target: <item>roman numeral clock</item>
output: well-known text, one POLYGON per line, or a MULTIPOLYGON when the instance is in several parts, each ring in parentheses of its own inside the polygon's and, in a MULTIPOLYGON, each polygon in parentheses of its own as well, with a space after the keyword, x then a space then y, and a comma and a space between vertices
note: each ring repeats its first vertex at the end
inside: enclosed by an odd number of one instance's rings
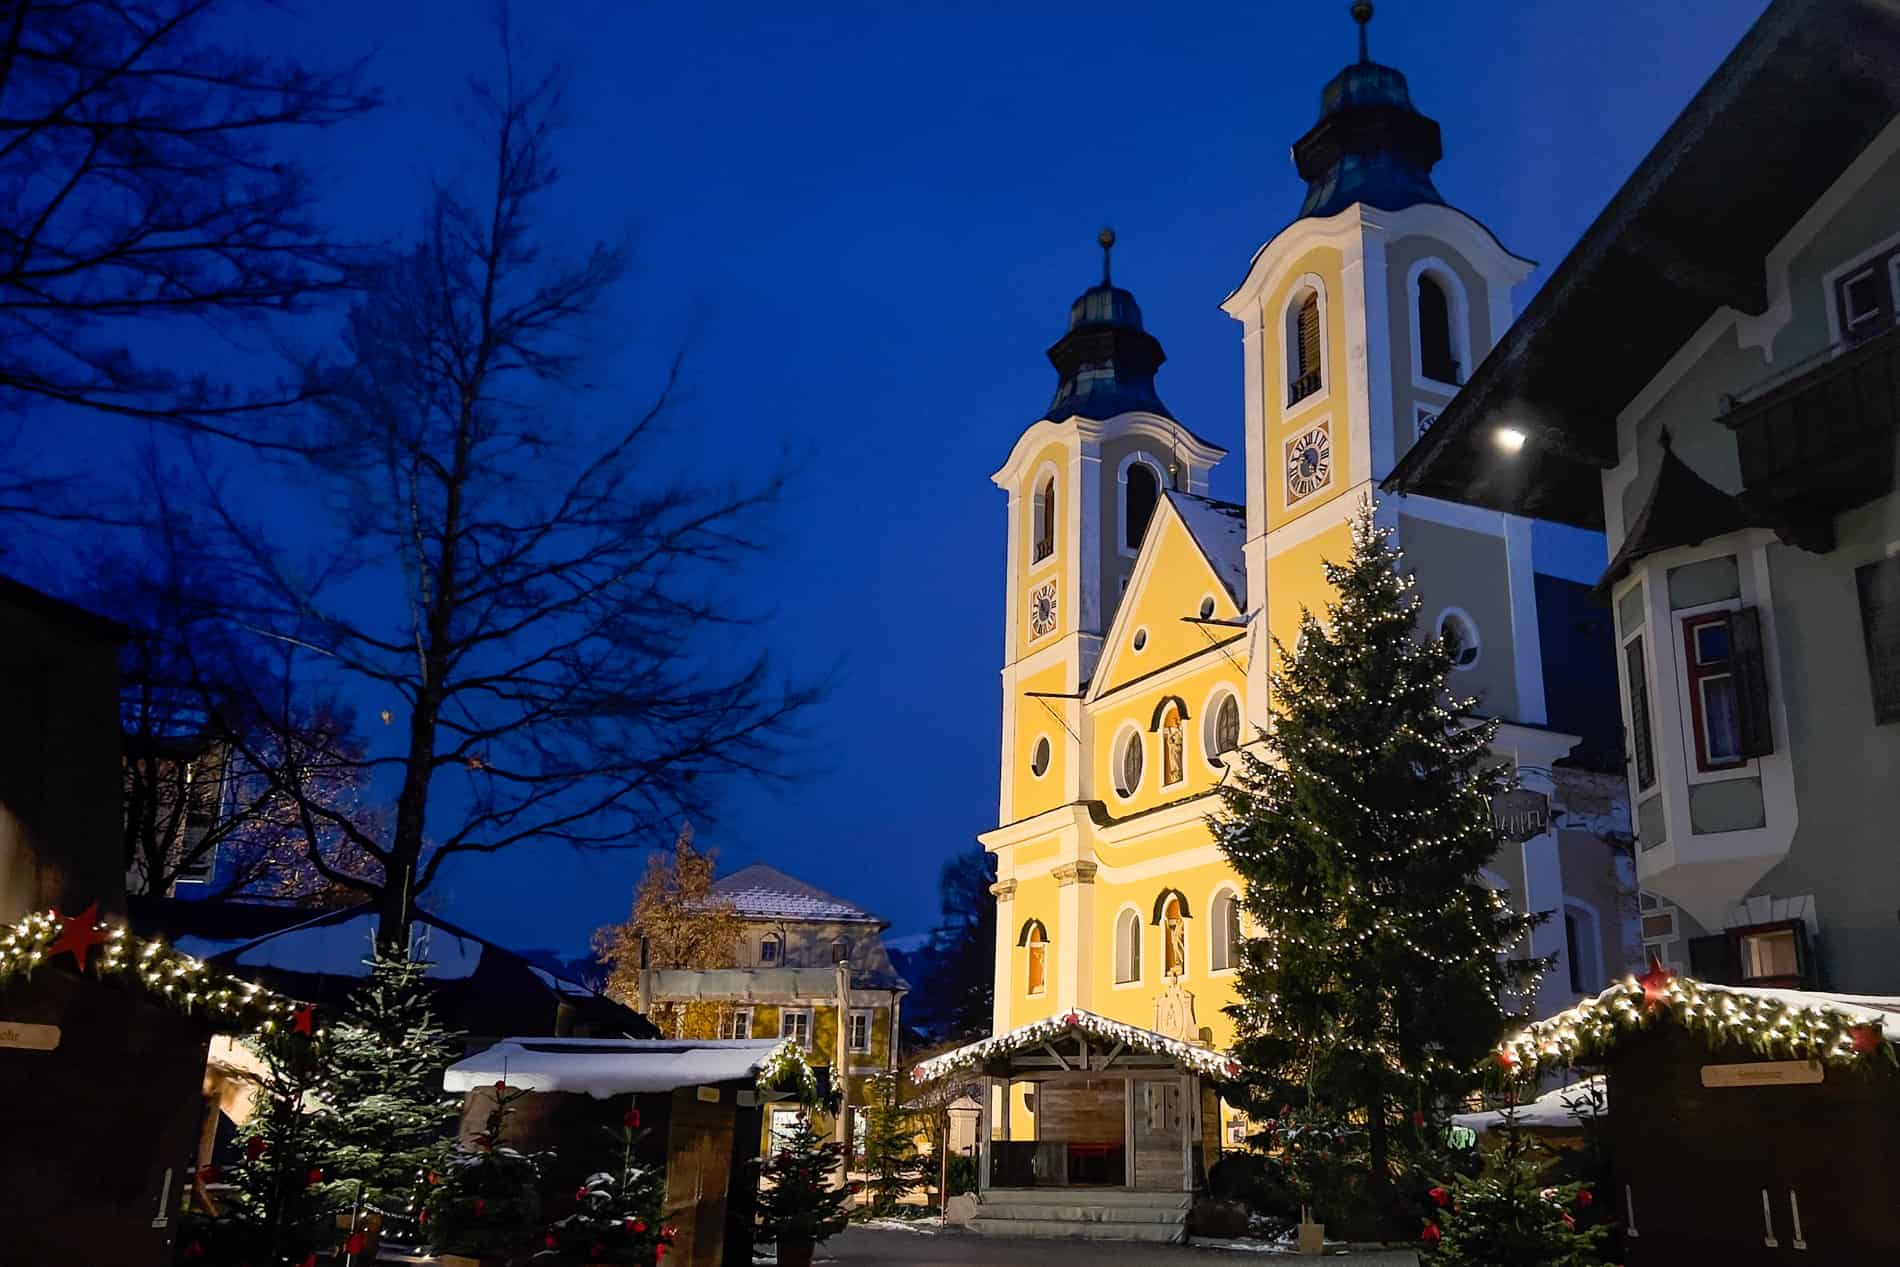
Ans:
POLYGON ((1033 590, 1030 599, 1030 621, 1032 638, 1040 638, 1054 631, 1057 623, 1057 588, 1054 581, 1050 581, 1033 590))
POLYGON ((1290 506, 1328 486, 1331 481, 1333 466, 1329 423, 1320 423, 1289 439, 1285 447, 1285 472, 1286 504, 1290 506))

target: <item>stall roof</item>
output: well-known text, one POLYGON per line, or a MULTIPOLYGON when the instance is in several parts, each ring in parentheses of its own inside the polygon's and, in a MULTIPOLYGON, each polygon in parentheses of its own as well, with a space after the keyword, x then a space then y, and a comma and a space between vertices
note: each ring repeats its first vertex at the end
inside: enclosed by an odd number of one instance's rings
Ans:
POLYGON ((510 1037, 449 1067, 444 1076, 444 1090, 463 1093, 501 1081, 527 1091, 584 1093, 598 1099, 635 1092, 664 1092, 687 1086, 753 1080, 783 1040, 640 1040, 510 1037))
POLYGON ((1241 1067, 1227 1053, 1120 1022, 1082 1009, 1072 1009, 1066 1013, 1048 1017, 934 1057, 914 1067, 913 1079, 921 1084, 964 1070, 981 1070, 987 1063, 1049 1047, 1054 1041, 1078 1035, 1104 1045, 1103 1052, 1124 1050, 1163 1058, 1182 1069, 1211 1078, 1226 1080, 1237 1076, 1241 1067))

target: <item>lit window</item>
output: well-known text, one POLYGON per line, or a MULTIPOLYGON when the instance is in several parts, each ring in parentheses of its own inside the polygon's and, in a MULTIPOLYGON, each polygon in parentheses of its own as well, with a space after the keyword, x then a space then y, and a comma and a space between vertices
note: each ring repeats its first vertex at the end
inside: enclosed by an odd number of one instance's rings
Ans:
POLYGON ((848 1051, 856 1053, 868 1053, 871 1048, 871 1027, 872 1013, 866 1009, 850 1012, 848 1019, 848 1051))
POLYGON ((1716 613, 1683 621, 1689 691, 1698 769, 1706 771, 1736 766, 1745 761, 1738 679, 1734 671, 1729 613, 1716 613))
POLYGON ((751 1038, 751 1010, 746 1008, 728 1010, 720 1016, 719 1038, 729 1040, 743 1040, 751 1038))
POLYGON ((1039 738, 1034 748, 1030 766, 1032 774, 1039 778, 1047 772, 1052 759, 1052 748, 1050 740, 1045 736, 1039 738))
POLYGON ((809 1009, 787 1009, 780 1012, 780 1027, 779 1038, 790 1041, 807 1050, 811 1048, 812 1014, 809 1009))
POLYGON ((1142 741, 1139 732, 1130 732, 1126 738, 1120 751, 1117 772, 1117 793, 1124 798, 1133 796, 1140 785, 1143 771, 1144 757, 1142 741))
POLYGON ((1141 976, 1142 938, 1142 926, 1138 913, 1131 909, 1122 911, 1117 920, 1115 943, 1116 982, 1125 984, 1139 981, 1141 976))
POLYGON ((759 947, 759 963, 763 966, 776 966, 782 961, 782 940, 777 934, 771 934, 763 938, 759 947))
POLYGON ((1796 933, 1791 927, 1744 934, 1739 939, 1740 958, 1744 982, 1752 984, 1766 984, 1772 981, 1788 980, 1790 984, 1797 984, 1801 976, 1796 933))

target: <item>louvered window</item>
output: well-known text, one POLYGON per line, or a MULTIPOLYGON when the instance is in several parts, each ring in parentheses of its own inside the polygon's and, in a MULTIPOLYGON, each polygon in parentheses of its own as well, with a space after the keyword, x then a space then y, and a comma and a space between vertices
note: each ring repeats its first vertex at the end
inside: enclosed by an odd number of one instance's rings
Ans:
POLYGON ((1625 645, 1626 668, 1629 696, 1631 754, 1636 774, 1639 791, 1655 786, 1656 778, 1643 638, 1639 633, 1625 645))
POLYGON ((1295 323, 1293 352, 1288 397, 1289 406, 1317 392, 1321 386, 1320 308, 1317 294, 1309 292, 1299 306, 1295 323))

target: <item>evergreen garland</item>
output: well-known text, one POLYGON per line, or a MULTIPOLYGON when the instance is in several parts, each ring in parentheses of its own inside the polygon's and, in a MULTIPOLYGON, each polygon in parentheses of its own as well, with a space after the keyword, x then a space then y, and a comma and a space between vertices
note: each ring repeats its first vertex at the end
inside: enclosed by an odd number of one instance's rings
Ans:
POLYGON ((1498 723, 1469 718, 1474 701, 1449 696, 1454 651, 1441 639, 1418 639, 1420 597, 1369 501, 1353 518, 1351 559, 1324 568, 1334 594, 1323 622, 1303 610, 1295 652, 1279 644, 1265 761, 1246 752, 1211 826, 1218 843, 1246 884, 1243 902, 1255 933, 1243 943, 1235 1017, 1241 1102, 1257 1121, 1292 1107, 1311 1118, 1351 1122, 1365 1132, 1365 1190, 1387 1220, 1404 1205, 1390 1183, 1407 1158, 1429 1153, 1449 1113, 1514 1018, 1504 1000, 1531 996, 1540 964, 1500 961, 1540 919, 1518 914, 1478 876, 1498 848, 1488 802, 1510 782, 1489 751, 1498 723))

